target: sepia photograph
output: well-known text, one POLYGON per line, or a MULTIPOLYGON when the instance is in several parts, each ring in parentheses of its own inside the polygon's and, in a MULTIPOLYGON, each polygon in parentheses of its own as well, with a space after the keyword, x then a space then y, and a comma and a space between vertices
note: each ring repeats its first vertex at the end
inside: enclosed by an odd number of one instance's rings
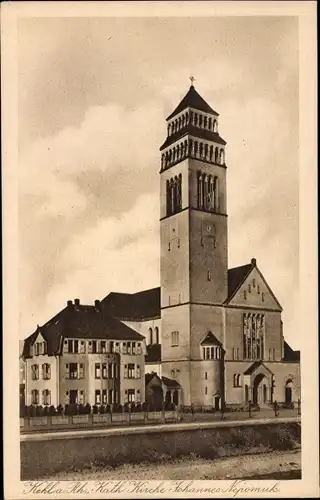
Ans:
MULTIPOLYGON (((150 2, 134 2, 136 10, 116 1, 117 16, 107 1, 100 4, 109 8, 106 14, 86 14, 77 3, 48 2, 48 9, 27 1, 15 17, 14 34, 3 48, 15 46, 15 81, 13 93, 16 138, 12 160, 4 164, 4 269, 15 268, 12 287, 4 292, 14 311, 5 317, 4 357, 9 336, 17 338, 10 348, 14 378, 7 378, 4 397, 16 413, 17 471, 21 498, 67 495, 83 497, 239 496, 282 496, 281 491, 299 494, 297 487, 307 475, 301 456, 310 441, 308 418, 317 399, 310 400, 311 380, 317 385, 317 308, 311 299, 302 314, 305 272, 315 272, 316 243, 304 237, 310 216, 301 214, 314 193, 304 194, 306 184, 316 186, 315 156, 301 162, 303 145, 301 99, 302 20, 282 3, 279 15, 237 10, 218 10, 219 2, 174 2, 165 9, 165 2, 154 2, 155 15, 150 2), (179 3, 199 11, 188 15, 179 3), (10 249, 10 238, 15 238, 15 250, 10 249)), ((318 448, 304 454, 317 467, 319 453, 318 448)), ((316 275, 309 274, 309 295, 316 294, 316 275)), ((313 2, 307 2, 309 21, 315 30, 313 2)), ((315 128, 315 116, 308 123, 315 128)))

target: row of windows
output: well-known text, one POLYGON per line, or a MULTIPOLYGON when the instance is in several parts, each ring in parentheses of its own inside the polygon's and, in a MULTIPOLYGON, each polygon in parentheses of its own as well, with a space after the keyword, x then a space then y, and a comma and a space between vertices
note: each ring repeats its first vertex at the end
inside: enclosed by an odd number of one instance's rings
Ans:
POLYGON ((118 353, 122 352, 124 354, 142 354, 142 347, 140 342, 125 342, 103 341, 105 340, 97 341, 95 340, 86 342, 79 340, 69 340, 64 340, 64 352, 71 353, 86 353, 86 352, 95 354, 98 353, 118 353))
POLYGON ((166 182, 167 209, 167 215, 172 215, 178 212, 182 209, 182 175, 181 174, 172 178, 166 182))
POLYGON ((36 389, 35 389, 31 391, 31 400, 32 404, 39 405, 37 404, 50 405, 51 403, 51 391, 46 389, 42 391, 42 401, 40 401, 40 396, 39 398, 40 392, 40 391, 36 389))
POLYGON ((197 192, 198 208, 207 210, 212 211, 219 211, 219 180, 217 176, 214 177, 201 172, 198 172, 197 192))
POLYGON ((160 341, 159 336, 159 328, 156 326, 154 329, 154 330, 150 327, 148 330, 148 340, 147 338, 148 345, 157 344, 159 344, 160 341))
MULTIPOLYGON (((51 377, 51 365, 47 363, 43 364, 42 365, 42 378, 45 380, 49 380, 51 377)), ((39 378, 39 366, 38 364, 35 364, 31 365, 31 379, 34 380, 38 380, 39 378)))
POLYGON ((221 359, 221 348, 218 346, 214 346, 212 347, 203 347, 202 350, 202 356, 203 360, 217 360, 221 359))
POLYGON ((161 168, 164 169, 188 157, 191 158, 203 160, 207 162, 219 165, 225 165, 225 152, 223 148, 205 143, 190 139, 179 142, 176 146, 172 147, 161 155, 161 168))
MULTIPOLYGON (((240 360, 240 349, 238 348, 233 348, 232 353, 233 353, 232 356, 233 360, 240 360)), ((268 352, 268 360, 271 361, 275 360, 275 350, 274 348, 270 348, 268 352)), ((262 357, 261 359, 263 359, 262 357)))
POLYGON ((172 121, 168 125, 168 136, 174 134, 185 127, 190 124, 190 125, 217 133, 218 133, 218 124, 217 120, 202 114, 195 112, 191 111, 186 113, 172 121))

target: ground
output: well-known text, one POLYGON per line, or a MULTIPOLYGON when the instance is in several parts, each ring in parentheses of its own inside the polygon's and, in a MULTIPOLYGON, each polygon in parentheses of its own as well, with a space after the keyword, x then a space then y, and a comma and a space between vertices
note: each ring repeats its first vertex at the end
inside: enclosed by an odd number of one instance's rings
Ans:
POLYGON ((171 461, 166 460, 155 464, 144 463, 140 464, 126 464, 116 468, 93 466, 89 469, 78 471, 62 472, 45 480, 95 480, 99 479, 118 480, 126 480, 133 477, 140 480, 210 480, 247 478, 262 479, 299 479, 301 475, 301 453, 299 448, 291 451, 252 454, 206 460, 195 456, 191 456, 171 461))

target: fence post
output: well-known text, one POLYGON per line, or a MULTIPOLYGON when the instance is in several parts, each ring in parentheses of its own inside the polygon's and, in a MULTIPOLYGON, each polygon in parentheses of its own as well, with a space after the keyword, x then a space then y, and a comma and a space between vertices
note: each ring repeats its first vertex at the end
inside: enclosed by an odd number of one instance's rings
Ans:
POLYGON ((221 420, 225 419, 224 418, 224 404, 221 400, 221 420))
POLYGON ((298 414, 300 417, 301 413, 301 404, 300 397, 297 402, 298 406, 298 414))
POLYGON ((110 404, 110 422, 112 425, 112 420, 113 406, 114 405, 110 404))
POLYGON ((276 400, 274 403, 274 409, 275 417, 279 416, 278 415, 278 404, 276 400))
POLYGON ((252 413, 251 400, 249 400, 248 405, 249 414, 249 418, 252 418, 252 413))
POLYGON ((165 406, 163 401, 162 404, 162 410, 161 408, 162 416, 162 423, 164 423, 165 425, 166 421, 165 412, 165 406))

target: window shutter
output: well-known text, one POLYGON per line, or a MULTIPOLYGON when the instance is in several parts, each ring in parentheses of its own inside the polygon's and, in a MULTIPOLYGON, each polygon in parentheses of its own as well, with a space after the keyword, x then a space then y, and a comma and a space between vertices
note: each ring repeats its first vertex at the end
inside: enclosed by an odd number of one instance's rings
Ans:
POLYGON ((136 378, 140 378, 141 376, 140 365, 137 365, 136 370, 136 378))
POLYGON ((120 352, 120 347, 118 342, 116 342, 115 347, 115 352, 118 353, 120 352))
POLYGON ((65 367, 65 378, 69 378, 69 364, 66 364, 65 367))
POLYGON ((92 353, 92 343, 90 340, 88 343, 88 353, 92 353))
POLYGON ((84 364, 81 363, 79 366, 79 378, 82 379, 84 378, 84 364))
POLYGON ((128 367, 126 364, 124 367, 124 378, 128 378, 128 367))

